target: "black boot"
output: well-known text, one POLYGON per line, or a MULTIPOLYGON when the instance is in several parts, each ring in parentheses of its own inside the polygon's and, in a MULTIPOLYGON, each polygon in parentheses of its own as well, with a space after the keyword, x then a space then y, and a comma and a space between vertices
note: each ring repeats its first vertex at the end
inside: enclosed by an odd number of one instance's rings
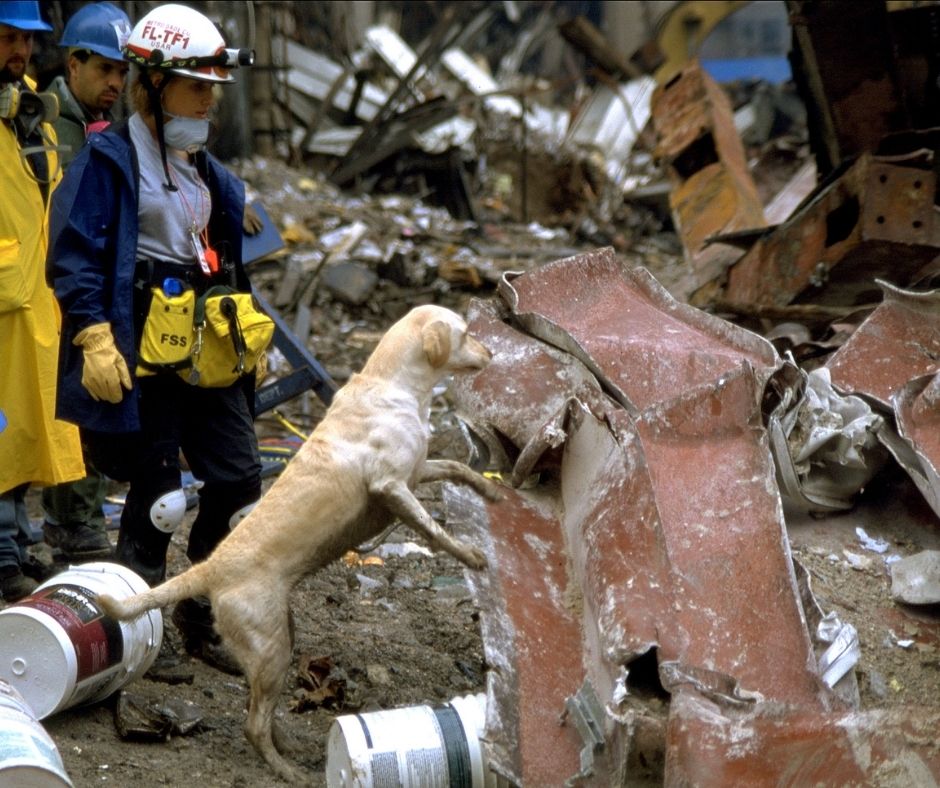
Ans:
POLYGON ((215 668, 231 675, 241 675, 243 671, 214 628, 211 608, 208 600, 204 596, 180 601, 173 610, 172 619, 183 639, 183 646, 188 653, 215 668))
POLYGON ((86 523, 77 522, 58 525, 46 521, 43 526, 44 540, 51 547, 55 548, 68 561, 83 561, 95 558, 101 559, 111 557, 113 553, 113 549, 106 533, 103 529, 96 528, 86 523))
MULTIPOLYGON (((115 556, 117 561, 138 574, 149 586, 153 587, 159 584, 164 580, 166 573, 166 546, 160 551, 148 550, 140 545, 137 541, 125 535, 123 529, 119 536, 115 556), (155 559, 155 554, 163 557, 155 559)), ((169 543, 170 534, 160 534, 166 537, 166 545, 169 543)))
POLYGON ((38 587, 36 581, 26 576, 18 565, 0 567, 0 599, 7 603, 15 602, 30 595, 38 587))

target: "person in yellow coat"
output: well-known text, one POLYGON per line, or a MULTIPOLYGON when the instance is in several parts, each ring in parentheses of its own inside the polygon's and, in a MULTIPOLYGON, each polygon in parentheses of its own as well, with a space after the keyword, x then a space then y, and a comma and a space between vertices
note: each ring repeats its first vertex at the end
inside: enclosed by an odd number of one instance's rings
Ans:
POLYGON ((52 29, 41 17, 38 2, 0 2, 0 593, 4 602, 16 601, 34 591, 36 582, 22 572, 28 524, 25 497, 30 483, 45 485, 80 479, 85 473, 78 428, 54 418, 56 393, 60 313, 45 273, 50 195, 60 176, 53 128, 47 121, 54 117, 56 104, 35 93, 35 84, 26 74, 35 31, 52 29))

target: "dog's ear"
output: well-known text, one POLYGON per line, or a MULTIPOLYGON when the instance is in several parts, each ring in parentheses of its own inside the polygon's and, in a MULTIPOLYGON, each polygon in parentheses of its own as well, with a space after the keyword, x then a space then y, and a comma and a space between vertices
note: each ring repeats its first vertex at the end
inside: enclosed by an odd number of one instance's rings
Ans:
POLYGON ((434 321, 424 326, 422 331, 423 349, 432 368, 439 368, 445 365, 449 359, 451 350, 450 333, 450 326, 444 321, 434 321))

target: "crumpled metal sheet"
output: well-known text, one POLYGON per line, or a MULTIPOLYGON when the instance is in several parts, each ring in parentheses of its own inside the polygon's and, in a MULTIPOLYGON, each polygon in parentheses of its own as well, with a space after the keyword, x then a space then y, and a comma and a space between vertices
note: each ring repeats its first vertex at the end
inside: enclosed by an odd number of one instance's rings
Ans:
POLYGON ((781 402, 768 417, 768 427, 781 492, 794 504, 808 511, 846 510, 852 507, 856 496, 883 466, 889 454, 879 441, 878 433, 884 426, 884 418, 873 411, 867 402, 855 395, 841 395, 832 388, 829 369, 823 367, 808 372, 791 367, 792 386, 780 386, 781 402))
POLYGON ((470 331, 494 351, 493 363, 455 391, 459 412, 480 429, 510 445, 506 454, 515 457, 514 480, 534 483, 521 469, 542 469, 534 487, 473 512, 445 488, 448 522, 477 539, 489 528, 491 571, 500 584, 483 588, 485 574, 470 577, 478 587, 487 659, 497 666, 490 688, 497 719, 488 722, 485 738, 506 775, 527 784, 558 784, 570 775, 571 751, 542 749, 534 759, 511 755, 520 730, 546 730, 545 709, 558 710, 557 692, 544 695, 540 708, 520 706, 522 676, 543 671, 541 644, 560 641, 582 652, 583 666, 566 677, 569 700, 582 686, 590 686, 607 712, 604 747, 592 767, 595 778, 620 780, 634 735, 624 721, 625 674, 634 659, 653 650, 676 683, 693 676, 697 686, 722 702, 751 706, 763 699, 826 710, 833 697, 819 679, 788 546, 761 407, 763 386, 780 361, 771 345, 745 331, 672 300, 644 271, 625 272, 607 249, 547 265, 526 275, 507 277, 501 289, 515 309, 513 315, 474 306, 470 331), (522 614, 524 600, 532 598, 551 609, 543 571, 517 561, 528 533, 538 534, 541 566, 567 566, 566 598, 577 601, 573 616, 522 614), (517 496, 547 500, 558 521, 521 517, 517 496), (508 321, 526 327, 543 341, 509 327, 508 321), (544 342, 575 354, 582 364, 544 342))
POLYGON ((891 397, 913 378, 937 371, 940 360, 940 290, 917 292, 900 288, 882 280, 877 283, 883 292, 883 301, 827 362, 833 386, 844 392, 862 394, 875 401, 887 412, 892 412, 891 397))
POLYGON ((879 432, 879 438, 909 474, 933 510, 940 516, 940 381, 936 378, 940 363, 940 290, 918 292, 901 289, 884 282, 878 282, 884 292, 884 300, 827 363, 834 386, 843 391, 861 394, 894 415, 894 428, 886 424, 879 432))
POLYGON ((854 669, 860 655, 857 631, 853 637, 833 611, 825 612, 814 594, 810 571, 798 561, 793 560, 804 613, 813 641, 821 678, 845 704, 847 708, 857 709, 861 702, 857 676, 854 669), (828 677, 822 667, 824 661, 831 665, 828 677), (832 643, 841 633, 844 637, 838 646, 832 643), (842 657, 837 666, 834 657, 842 657))
POLYGON ((817 710, 761 703, 743 712, 723 707, 702 696, 691 686, 675 688, 671 699, 666 762, 665 785, 725 788, 733 784, 765 788, 781 786, 935 786, 940 772, 940 749, 937 745, 940 716, 936 709, 911 707, 883 710, 821 713, 817 710))
POLYGON ((665 536, 677 606, 670 623, 677 638, 676 643, 663 642, 661 660, 676 660, 684 666, 705 668, 733 677, 743 689, 769 699, 825 708, 829 695, 821 688, 791 559, 780 498, 774 479, 775 471, 759 412, 762 389, 758 375, 745 368, 709 386, 701 386, 665 407, 650 408, 638 422, 638 430, 648 465, 665 536))
POLYGON ((908 473, 933 510, 940 516, 940 406, 940 375, 930 374, 914 378, 892 395, 892 402, 895 410, 897 433, 883 430, 881 438, 908 473))
POLYGON ((558 514, 558 502, 549 494, 522 493, 507 489, 504 501, 490 505, 461 487, 445 485, 447 523, 456 533, 472 534, 476 544, 482 544, 490 565, 486 572, 467 572, 468 583, 482 611, 481 626, 488 673, 486 724, 483 739, 488 765, 515 785, 558 785, 579 770, 580 737, 573 727, 561 725, 567 697, 576 693, 584 675, 578 592, 570 583, 558 514))
POLYGON ((553 448, 561 446, 565 439, 562 423, 569 399, 576 398, 584 402, 594 402, 605 397, 593 375, 577 360, 511 327, 504 322, 508 315, 500 312, 495 303, 476 300, 469 305, 468 316, 471 333, 482 339, 493 354, 493 359, 484 371, 472 376, 456 376, 452 386, 458 414, 485 444, 492 461, 501 467, 513 467, 511 486, 518 487, 553 448))
MULTIPOLYGON (((746 371, 713 388, 703 388, 665 408, 653 408, 636 423, 620 408, 595 403, 597 414, 573 398, 561 423, 566 440, 560 468, 560 500, 547 499, 558 521, 520 505, 517 498, 474 512, 456 487, 444 490, 448 524, 477 540, 489 525, 491 571, 469 575, 480 608, 487 660, 494 668, 489 695, 495 712, 484 736, 500 771, 521 784, 560 784, 545 775, 572 774, 570 749, 540 749, 530 760, 516 744, 523 729, 539 740, 558 736, 557 721, 546 710, 559 710, 558 689, 587 676, 610 713, 604 757, 595 768, 621 771, 630 751, 630 732, 615 723, 622 711, 616 699, 624 666, 653 648, 687 674, 696 673, 706 690, 728 702, 734 697, 749 705, 764 698, 825 708, 828 696, 820 684, 789 556, 780 508, 772 483, 773 469, 759 422, 759 400, 753 374, 746 371), (747 472, 731 490, 716 480, 710 469, 723 464, 747 472), (569 567, 568 588, 545 590, 546 572, 555 566, 569 567), (568 650, 584 651, 584 666, 560 678, 557 668, 572 657, 568 650), (566 648, 546 666, 541 645, 564 642, 566 648), (526 684, 540 701, 526 709, 526 684), (572 605, 564 611, 551 601, 564 598, 572 605), (647 463, 645 447, 652 447, 657 463, 647 463), (662 472, 667 468, 684 468, 688 473, 662 472), (545 613, 525 609, 527 605, 538 605, 545 613)), ((474 334, 489 339, 473 323, 474 334)))
POLYGON ((592 371, 606 391, 632 414, 700 385, 709 385, 747 363, 768 377, 781 361, 772 345, 763 338, 674 299, 644 268, 626 269, 609 247, 550 263, 522 276, 505 274, 498 291, 514 313, 514 318, 532 335, 575 356, 592 371))
POLYGON ((795 301, 811 300, 815 304, 848 305, 870 303, 877 299, 870 282, 879 277, 901 286, 909 286, 919 270, 936 257, 940 246, 940 218, 934 208, 935 176, 931 171, 877 159, 865 153, 843 174, 820 186, 815 196, 786 220, 756 242, 746 254, 729 268, 724 300, 734 304, 783 306, 795 301))

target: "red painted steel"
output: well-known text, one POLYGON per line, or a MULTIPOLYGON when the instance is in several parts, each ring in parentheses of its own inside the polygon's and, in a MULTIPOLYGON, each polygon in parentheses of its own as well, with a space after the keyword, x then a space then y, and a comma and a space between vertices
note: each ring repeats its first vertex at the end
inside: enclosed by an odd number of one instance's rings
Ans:
POLYGON ((626 269, 609 248, 550 263, 528 274, 512 278, 505 276, 499 291, 521 325, 533 335, 574 355, 596 374, 604 387, 632 414, 701 385, 709 385, 746 364, 756 368, 762 376, 770 374, 780 361, 772 345, 760 337, 672 298, 644 268, 626 269))
POLYGON ((705 788, 744 785, 755 788, 776 788, 780 786, 934 786, 940 773, 940 749, 937 744, 940 727, 940 711, 924 708, 820 713, 811 709, 764 705, 738 714, 703 698, 693 690, 683 688, 673 694, 670 709, 665 785, 672 786, 694 786, 705 788))
POLYGON ((468 573, 469 583, 482 610, 481 623, 486 660, 490 667, 485 740, 490 762, 503 775, 519 785, 562 785, 565 779, 579 772, 581 740, 573 726, 561 724, 566 698, 576 692, 583 679, 581 627, 576 593, 570 587, 563 536, 552 497, 524 495, 507 488, 505 501, 488 505, 468 491, 449 486, 446 494, 447 522, 458 533, 471 534, 476 543, 485 533, 488 571, 468 573))
POLYGON ((827 362, 833 385, 844 393, 862 394, 874 400, 886 411, 892 411, 891 397, 915 377, 936 372, 940 363, 940 291, 918 292, 903 290, 882 282, 884 300, 827 362))

